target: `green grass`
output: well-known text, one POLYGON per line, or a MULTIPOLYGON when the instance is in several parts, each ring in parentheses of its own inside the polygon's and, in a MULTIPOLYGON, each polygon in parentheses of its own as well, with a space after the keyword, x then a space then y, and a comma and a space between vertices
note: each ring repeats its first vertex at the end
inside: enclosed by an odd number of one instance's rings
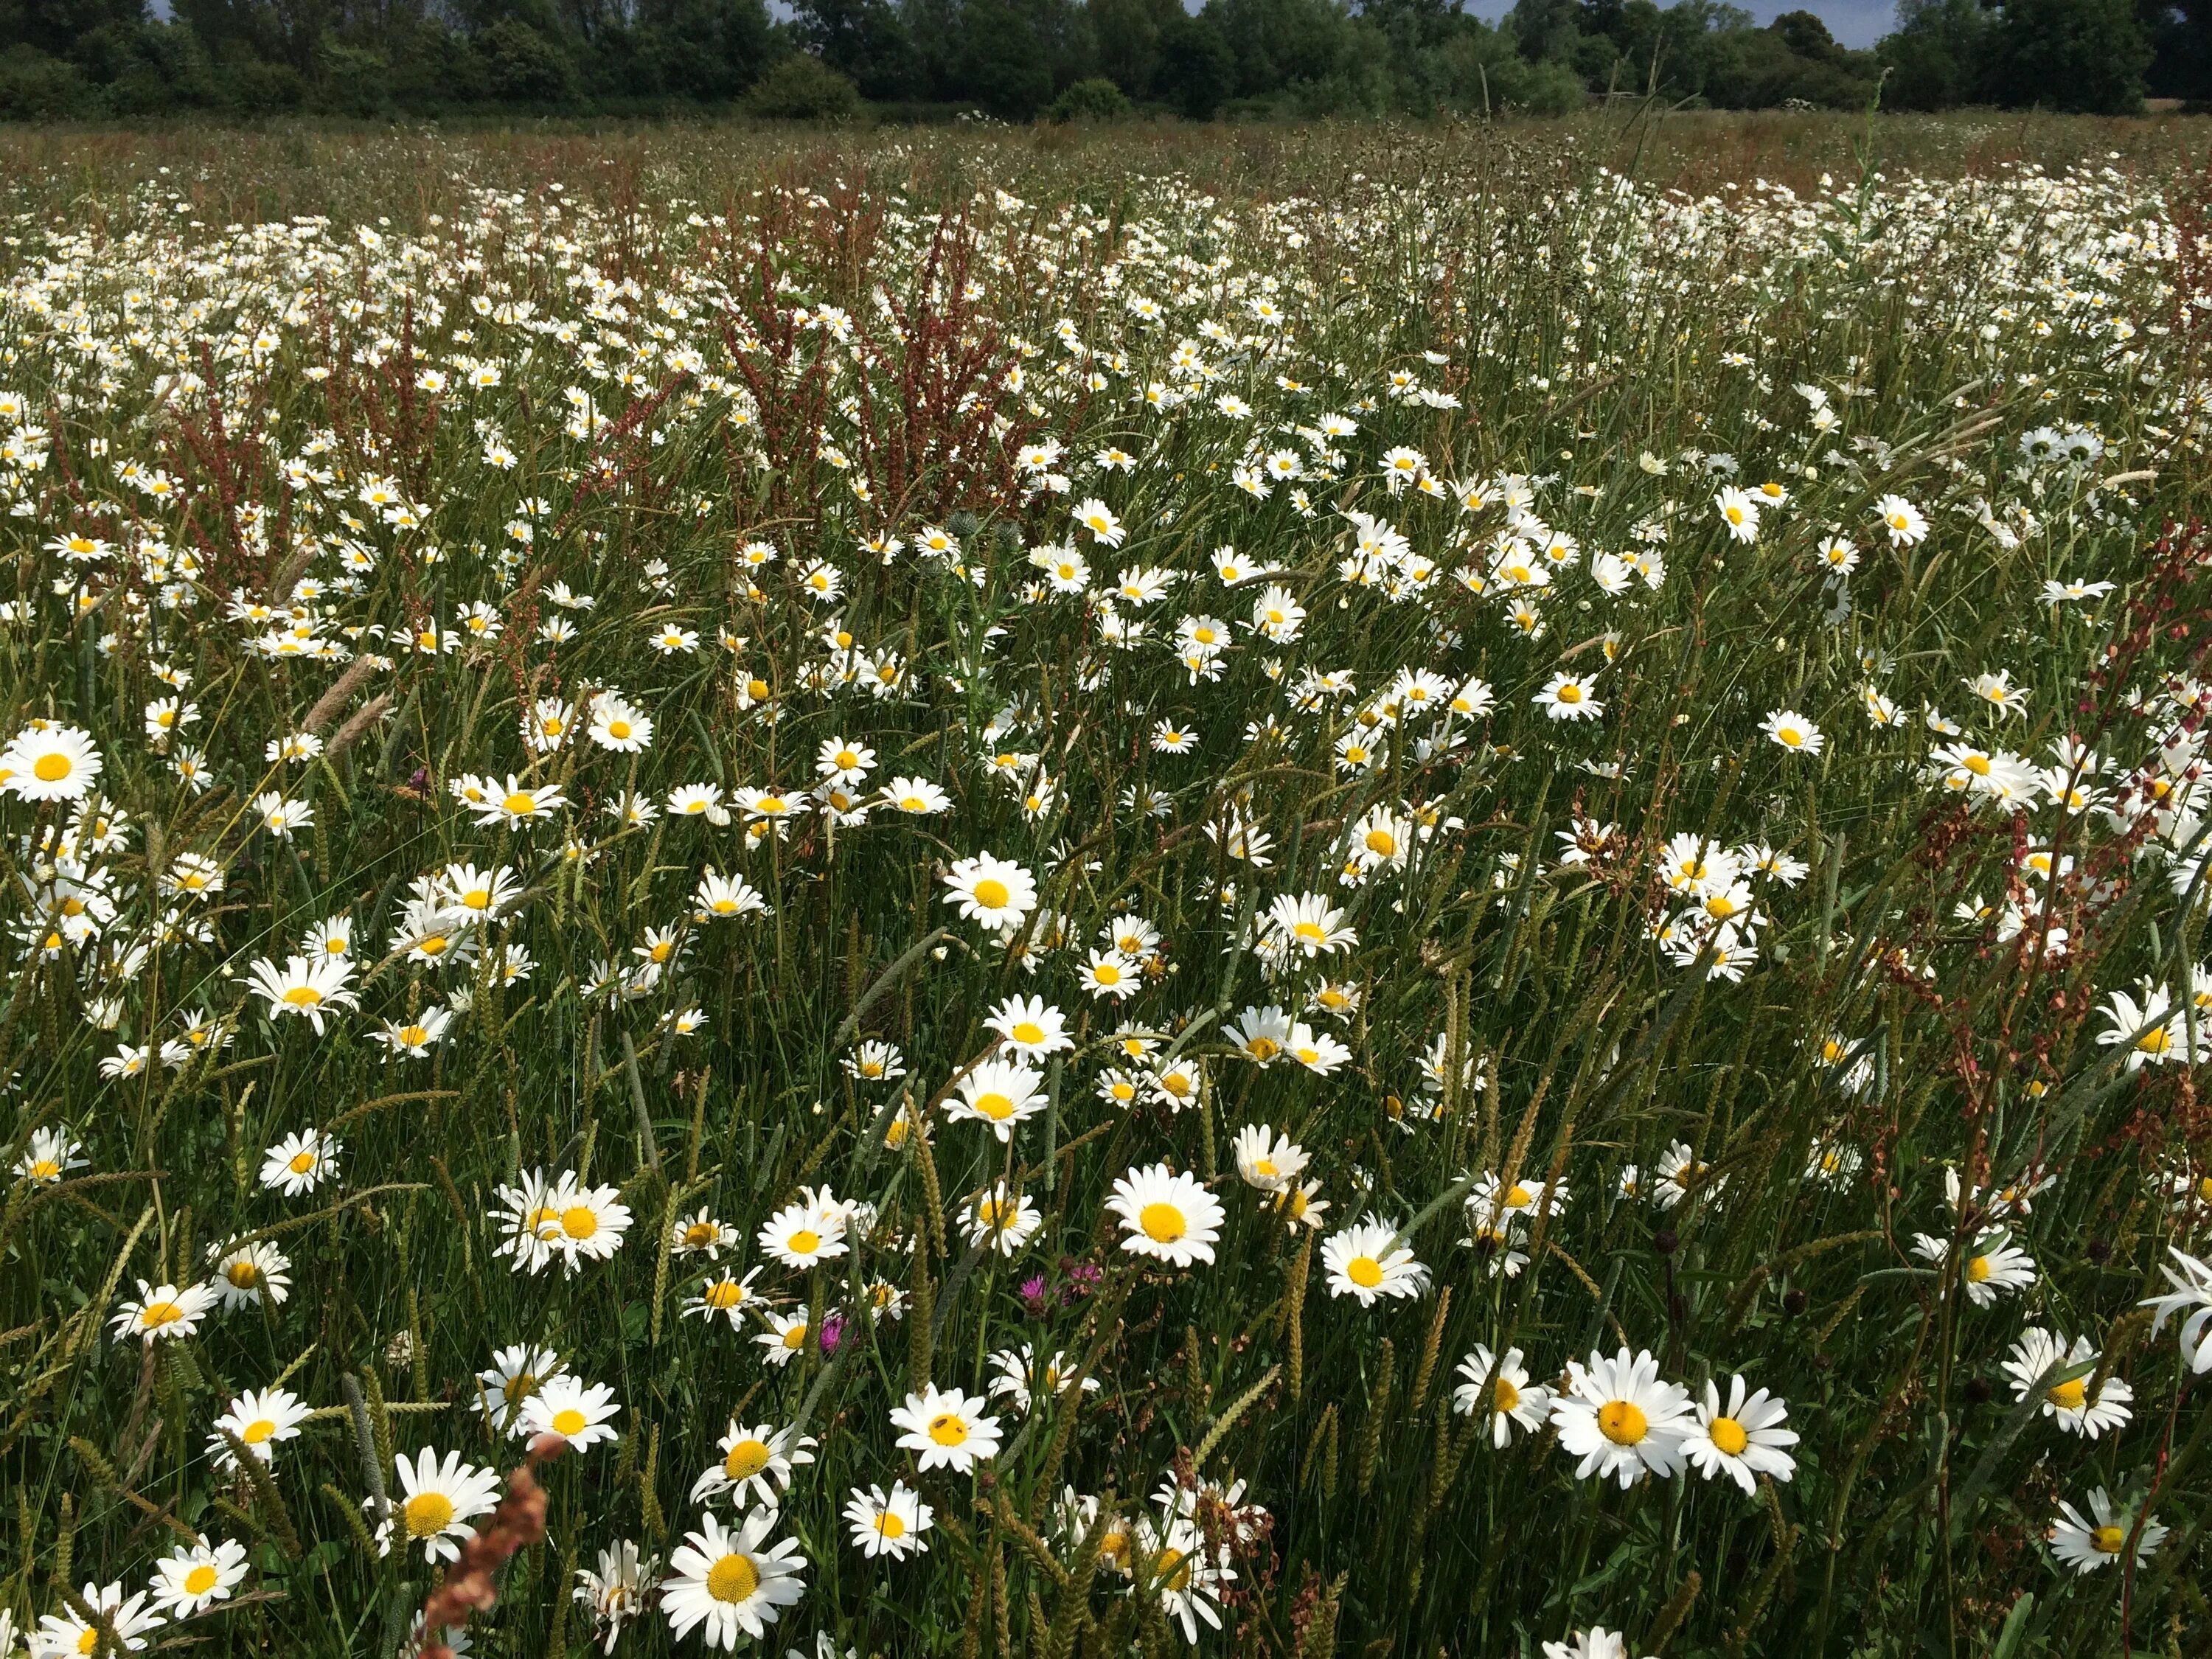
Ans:
MULTIPOLYGON (((138 1589, 185 1533, 246 1547, 231 1601, 147 1637, 234 1653, 394 1654, 439 1577, 419 1543, 378 1558, 362 1511, 421 1447, 504 1476, 526 1453, 478 1411, 476 1372, 507 1345, 542 1346, 619 1402, 618 1441, 536 1463, 544 1514, 514 1514, 477 1652, 582 1654, 594 1620, 568 1592, 622 1538, 665 1563, 711 1510, 689 1496, 732 1421, 813 1435, 769 1537, 799 1542, 805 1589, 759 1645, 893 1655, 1172 1652, 1189 1589, 1201 1649, 1255 1654, 1527 1655, 1601 1625, 1640 1655, 2196 1652, 2204 1644, 2205 1390, 2146 1312, 2170 1245, 2203 1255, 2207 1123, 2194 1089, 2203 897, 2170 876, 2195 850, 2205 398, 2191 122, 1642 116, 1510 129, 792 134, 714 130, 9 133, 0 344, 12 610, 0 625, 0 690, 27 766, 37 716, 90 733, 110 834, 88 840, 66 805, 0 798, 13 951, 0 1024, 7 1167, 66 1129, 86 1163, 7 1189, 0 1283, 0 1600, 20 1630, 86 1615, 83 1585, 138 1589), (1580 1480, 1555 1424, 1493 1442, 1451 1399, 1475 1346, 1523 1351, 1531 1387, 1626 1345, 1697 1396, 1737 1375, 1789 1402, 1787 1479, 1580 1480), (614 807, 691 785, 804 792, 832 737, 950 797, 941 816, 796 814, 787 834, 614 807), (1098 1384, 999 1415, 1003 1449, 973 1474, 917 1471, 888 1414, 926 1384, 981 1392, 1024 1342, 1098 1384), (1073 1045, 1036 1066, 1048 1105, 1005 1142, 945 1110, 1011 995, 1056 1006, 1073 1045), (496 1195, 531 1171, 615 1188, 632 1221, 611 1258, 520 1272, 496 1195), (289 1298, 209 1315, 181 1340, 110 1334, 137 1286, 207 1280, 214 1249, 252 1237, 283 1254, 289 1298), (1212 1260, 1182 1269, 1132 1254, 1106 1199, 1125 1173, 1164 1163, 1202 1179, 1224 1212, 1212 1260), (1802 875, 1744 874, 1758 920, 1719 975, 1696 915, 1662 877, 1671 837, 1775 850, 1802 875), (347 916, 359 1007, 277 1019, 246 975, 347 916), (2069 1571, 2046 1534, 2096 1488, 2169 1529, 2136 1566, 2069 1571), (523 744, 531 702, 617 690, 653 723, 641 752, 523 744), (1364 1307, 1332 1285, 1322 1245, 1370 1214, 1427 1268, 1420 1294, 1364 1307), (250 1481, 210 1454, 213 1423, 240 1390, 283 1384, 316 1413, 250 1481), (750 1323, 684 1312, 726 1266, 838 1341, 773 1366, 750 1323), (840 1515, 854 1490, 899 1480, 934 1509, 923 1556, 866 1560, 840 1515), (755 1242, 771 1215, 821 1187, 858 1204, 847 1255, 794 1269, 755 1242), (1523 499, 1577 544, 1520 626, 1492 556, 1523 499), (1014 949, 946 902, 950 867, 986 852, 1036 878, 1014 949), (1307 1231, 1238 1173, 1236 1133, 1261 1123, 1301 1145, 1322 1212, 1307 1231), (1224 1028, 1271 1004, 1346 1048, 1328 1075, 1240 1053, 1224 1028), (1468 1243, 1481 1176, 1568 1191, 1560 1212, 1507 1224, 1515 1272, 1468 1243), (457 863, 509 872, 514 893, 489 924, 410 908, 410 883, 457 863), (1103 930, 1138 915, 1159 936, 1118 1006, 1078 979, 1103 930), (2004 1229, 2033 1275, 1984 1307, 1914 1238, 1984 1255, 2004 1229), (474 773, 563 792, 538 823, 481 825, 448 787, 474 773), (1355 937, 1331 955, 1269 945, 1273 900, 1322 894, 1355 937), (265 1148, 312 1128, 343 1143, 336 1173, 290 1197, 259 1180, 265 1148), (1953 740, 2057 771, 2005 803, 1933 752, 1953 740), (2003 1364, 2031 1328, 2087 1337, 2098 1358, 2016 1389, 2003 1364), (997 1182, 1036 1206, 1036 1235, 1003 1258, 962 1224, 997 1182), (1191 1103, 1110 1104, 1098 1084, 1176 1058, 1201 1083, 1191 1103), (2109 1012, 2147 980, 2178 1007, 2156 1064, 2124 1065, 2150 1019, 2109 1012), (1492 693, 1460 715, 1389 706, 1400 670, 1492 693), (2035 1407, 2073 1382, 2130 1416, 2091 1440, 2035 1407), (694 915, 703 871, 743 874, 767 909, 736 921, 694 915), (714 1269, 664 1242, 702 1206, 736 1232, 714 1269), (1538 699, 1558 674, 1589 675, 1597 719, 1552 720, 1538 699), (424 1059, 371 1040, 436 1006, 454 1018, 424 1059), (1715 496, 1772 482, 1753 539, 1728 535, 1715 496), (1405 556, 1358 570, 1353 513, 1401 531, 1405 556), (863 1040, 897 1044, 905 1076, 869 1083, 843 1065, 863 1040), (1305 613, 1293 639, 1246 626, 1272 583, 1305 613), (258 651, 304 580, 307 651, 258 651), (1207 678, 1180 659, 1183 618, 1227 638, 1207 678), (1252 494, 1235 473, 1282 450, 1305 474, 1252 494), (289 840, 261 826, 265 790, 313 805, 289 840), (1444 488, 1394 490, 1385 456, 1404 447, 1444 488), (1109 597, 1144 566, 1180 579, 1149 605, 1109 597), (185 1034, 200 1010, 222 1042, 109 1068, 185 1034), (1877 505, 1893 494, 1925 517, 1925 538, 1889 535, 1877 505), (1036 485, 1017 453, 1051 439, 1065 490, 1036 485), (198 724, 155 742, 148 704, 195 702, 198 724), (1761 726, 1787 709, 1826 737, 1793 753, 1761 726), (172 890, 184 854, 224 875, 204 898, 172 890), (1374 827, 1403 860, 1346 883, 1374 827), (1071 514, 1096 497, 1127 536, 1109 546, 1071 514), (2102 598, 2049 604, 2051 580, 2112 583, 2102 598), (312 723, 324 753, 264 757, 312 723), (1218 548, 1271 574, 1224 583, 1218 548)), ((617 1650, 693 1650, 648 1604, 617 1650)))

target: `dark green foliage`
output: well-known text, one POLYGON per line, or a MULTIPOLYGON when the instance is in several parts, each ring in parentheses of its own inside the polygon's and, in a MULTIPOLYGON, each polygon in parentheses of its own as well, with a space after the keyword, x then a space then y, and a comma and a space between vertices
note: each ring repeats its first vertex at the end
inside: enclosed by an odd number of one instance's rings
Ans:
POLYGON ((1884 86, 1884 102, 1905 109, 1936 109, 1970 100, 1978 89, 1977 78, 1983 71, 1994 19, 1976 0, 1899 0, 1899 30, 1885 40, 1877 49, 1890 75, 1884 86))
POLYGON ((806 54, 794 54, 782 60, 755 85, 748 100, 754 112, 769 118, 800 120, 835 119, 857 112, 860 95, 851 80, 806 54))
POLYGON ((1190 119, 1206 119, 1233 94, 1237 62, 1220 21, 1211 7, 1195 16, 1180 15, 1170 19, 1160 33, 1160 59, 1156 82, 1158 90, 1177 112, 1190 119))
POLYGON ((94 93, 76 68, 27 46, 19 45, 0 58, 0 118, 27 120, 67 118, 86 111, 94 93))
POLYGON ((1090 77, 1070 85, 1054 101, 1048 113, 1054 121, 1088 120, 1111 120, 1128 115, 1133 106, 1117 84, 1106 77, 1090 77))
POLYGON ((821 61, 852 80, 864 96, 880 100, 906 95, 919 80, 920 64, 904 16, 890 0, 806 0, 793 8, 794 23, 802 41, 821 61))
POLYGON ((1998 101, 2018 105, 2036 104, 2066 111, 2106 114, 2131 113, 2141 107, 2144 73, 2152 55, 2130 0, 2007 0, 1993 39, 1992 88, 1998 101))
POLYGON ((567 101, 576 92, 576 71, 573 62, 546 38, 517 18, 508 17, 495 24, 479 37, 476 44, 486 66, 488 87, 493 96, 502 102, 521 104, 555 104, 567 101))
POLYGON ((1406 115, 1431 118, 1564 112, 1592 98, 1647 97, 1722 108, 1943 108, 1972 102, 2124 114, 2151 95, 2212 100, 2212 0, 1899 0, 1897 28, 1872 50, 1844 46, 1814 12, 1791 11, 1765 26, 1723 0, 1522 0, 1494 27, 1455 0, 1208 0, 1194 12, 1176 0, 800 0, 778 21, 761 0, 404 0, 370 7, 335 0, 173 0, 167 21, 155 21, 142 0, 0 0, 0 118, 45 119, 200 111, 410 115, 475 110, 583 112, 841 102, 816 70, 825 69, 867 102, 915 110, 981 111, 1012 122, 1122 113, 1081 83, 1111 83, 1134 113, 1187 118, 1406 115), (760 98, 749 92, 797 51, 806 61, 760 98))

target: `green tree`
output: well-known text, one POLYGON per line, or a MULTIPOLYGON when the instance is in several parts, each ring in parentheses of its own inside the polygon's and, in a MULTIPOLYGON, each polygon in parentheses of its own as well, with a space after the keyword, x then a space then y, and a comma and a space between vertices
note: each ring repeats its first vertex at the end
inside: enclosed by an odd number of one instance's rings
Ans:
POLYGON ((849 79, 807 53, 793 53, 782 59, 754 86, 747 101, 756 113, 772 118, 815 120, 842 118, 857 112, 860 103, 856 88, 849 79))
POLYGON ((1814 62, 1841 63, 1846 55, 1823 20, 1811 11, 1799 10, 1781 14, 1767 27, 1793 54, 1814 62))
POLYGON ((70 58, 80 40, 97 29, 115 25, 136 26, 147 19, 143 0, 0 0, 0 50, 22 45, 54 58, 70 58))
POLYGON ((557 104, 571 100, 578 89, 575 64, 552 40, 515 16, 501 19, 477 38, 476 47, 484 62, 489 91, 501 102, 538 105, 557 104))
POLYGON ((1218 20, 1210 10, 1196 16, 1182 15, 1171 19, 1160 33, 1160 59, 1156 86, 1158 94, 1188 118, 1203 120, 1213 116, 1236 88, 1236 60, 1218 20))
POLYGON ((1205 12, 1228 49, 1230 69, 1227 96, 1257 100, 1290 89, 1316 86, 1340 75, 1354 46, 1352 17, 1334 0, 1213 0, 1205 12))
POLYGON ((1507 17, 1510 30, 1521 54, 1530 61, 1571 61, 1581 31, 1583 8, 1574 0, 1517 0, 1507 17))
POLYGON ((1111 78, 1095 76, 1078 81, 1060 94, 1048 112, 1054 122, 1065 124, 1073 121, 1109 121, 1129 115, 1133 106, 1126 94, 1111 78))
POLYGON ((776 36, 762 0, 641 0, 634 27, 638 80, 642 92, 675 95, 709 104, 736 100, 755 83, 778 55, 776 36))
POLYGON ((1158 70, 1162 32, 1182 10, 1176 0, 1091 0, 1085 9, 1092 39, 1092 52, 1097 69, 1133 98, 1149 94, 1158 70))
POLYGON ((1999 101, 2015 106, 2039 106, 2059 110, 2103 114, 2132 113, 2142 108, 2144 75, 2150 64, 2150 47, 2130 0, 2007 0, 1991 41, 1992 85, 1999 101))
POLYGON ((1935 110, 1988 96, 1987 70, 1995 19, 1977 0, 1899 0, 1899 29, 1878 43, 1876 55, 1890 73, 1882 92, 1885 105, 1905 109, 1935 110))
POLYGON ((1024 121, 1041 112, 1052 100, 1059 87, 1054 70, 1065 56, 1066 21, 1049 0, 964 0, 960 11, 957 80, 963 96, 998 116, 1024 121))
POLYGON ((915 98, 923 91, 921 64, 902 15, 889 0, 798 0, 793 8, 793 21, 801 44, 825 64, 852 80, 863 95, 877 100, 915 98))

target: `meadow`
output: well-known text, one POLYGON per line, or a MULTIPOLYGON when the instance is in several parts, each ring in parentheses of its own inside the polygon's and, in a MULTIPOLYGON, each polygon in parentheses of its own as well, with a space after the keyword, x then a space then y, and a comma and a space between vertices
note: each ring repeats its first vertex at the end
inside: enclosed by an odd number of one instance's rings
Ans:
POLYGON ((1544 125, 786 133, 733 128, 4 132, 0 174, 0 1654, 690 1655, 1599 1659, 2203 1653, 2212 1642, 2200 1547, 2212 1510, 2212 1115, 2194 1091, 2212 1000, 2207 912, 2212 184, 2197 121, 1698 116, 1637 111, 1544 125))

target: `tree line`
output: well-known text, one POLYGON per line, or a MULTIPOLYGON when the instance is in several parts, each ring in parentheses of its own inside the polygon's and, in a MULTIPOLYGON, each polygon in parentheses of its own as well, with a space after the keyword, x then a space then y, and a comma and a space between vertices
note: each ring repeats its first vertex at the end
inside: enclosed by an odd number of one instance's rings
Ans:
POLYGON ((1170 113, 1187 118, 1561 112, 1595 97, 1656 97, 1731 108, 1865 106, 1926 108, 1984 103, 2125 114, 2150 95, 2212 103, 2212 0, 1899 0, 1896 29, 1869 51, 1844 48, 1812 12, 1793 11, 1765 26, 1722 0, 1521 0, 1494 26, 1447 0, 1208 0, 1194 12, 1176 0, 798 0, 780 17, 762 0, 173 0, 161 15, 145 0, 0 0, 0 118, 37 119, 174 113, 411 115, 498 112, 641 113, 744 107, 763 116, 820 119, 872 108, 894 118, 939 118, 973 110, 1012 121, 1170 113))

